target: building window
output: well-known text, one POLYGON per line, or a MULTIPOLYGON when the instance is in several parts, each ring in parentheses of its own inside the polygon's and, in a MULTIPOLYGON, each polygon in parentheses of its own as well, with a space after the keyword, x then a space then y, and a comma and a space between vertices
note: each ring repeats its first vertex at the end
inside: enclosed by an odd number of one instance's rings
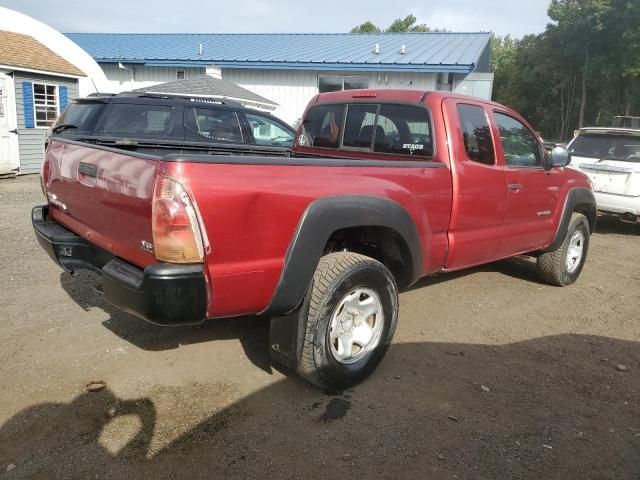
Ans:
POLYGON ((33 86, 33 91, 35 118, 35 127, 40 128, 48 128, 54 123, 59 114, 58 99, 58 87, 53 85, 34 83, 33 86))
POLYGON ((360 89, 365 89, 369 88, 369 78, 365 76, 351 76, 329 75, 318 75, 318 84, 319 92, 322 93, 345 90, 360 89))
POLYGON ((185 79, 185 70, 177 70, 176 77, 179 80, 185 79))

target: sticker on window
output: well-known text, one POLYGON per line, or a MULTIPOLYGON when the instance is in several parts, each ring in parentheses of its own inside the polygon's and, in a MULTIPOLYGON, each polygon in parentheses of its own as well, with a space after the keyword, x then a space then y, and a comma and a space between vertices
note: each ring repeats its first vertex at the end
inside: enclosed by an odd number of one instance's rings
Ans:
POLYGON ((424 144, 403 144, 402 148, 404 149, 413 150, 424 150, 424 144))

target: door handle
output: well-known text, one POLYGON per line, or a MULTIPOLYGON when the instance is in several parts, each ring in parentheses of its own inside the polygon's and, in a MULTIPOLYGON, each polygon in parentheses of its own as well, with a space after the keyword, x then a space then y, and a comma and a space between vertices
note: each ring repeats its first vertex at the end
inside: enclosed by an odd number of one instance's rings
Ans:
POLYGON ((508 184, 507 186, 510 190, 517 191, 521 190, 523 185, 515 183, 510 183, 512 184, 508 184))
POLYGON ((17 129, 12 129, 14 130, 11 130, 7 133, 17 134, 19 133, 17 129))

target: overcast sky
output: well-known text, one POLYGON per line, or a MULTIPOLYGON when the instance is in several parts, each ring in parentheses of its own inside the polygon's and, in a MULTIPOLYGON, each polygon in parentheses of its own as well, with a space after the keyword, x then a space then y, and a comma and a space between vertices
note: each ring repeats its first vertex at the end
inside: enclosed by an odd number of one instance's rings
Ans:
POLYGON ((201 32, 205 33, 228 32, 347 32, 354 26, 369 20, 382 27, 388 26, 394 19, 412 13, 417 17, 419 22, 434 28, 443 28, 453 31, 492 31, 501 35, 510 34, 518 37, 530 33, 541 33, 549 20, 546 11, 550 0, 369 0, 365 1, 327 0, 306 1, 302 0, 171 0, 0 0, 0 5, 17 10, 38 19, 63 32, 201 32))

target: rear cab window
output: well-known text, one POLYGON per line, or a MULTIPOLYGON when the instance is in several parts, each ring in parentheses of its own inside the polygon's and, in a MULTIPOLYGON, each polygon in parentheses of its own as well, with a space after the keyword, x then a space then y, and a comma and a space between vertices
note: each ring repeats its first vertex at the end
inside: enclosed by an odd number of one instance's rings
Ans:
POLYGON ((386 154, 396 156, 421 157, 432 157, 434 153, 431 119, 428 110, 423 106, 385 103, 357 103, 353 104, 321 105, 310 108, 302 124, 301 134, 298 139, 298 147, 305 147, 386 154))

